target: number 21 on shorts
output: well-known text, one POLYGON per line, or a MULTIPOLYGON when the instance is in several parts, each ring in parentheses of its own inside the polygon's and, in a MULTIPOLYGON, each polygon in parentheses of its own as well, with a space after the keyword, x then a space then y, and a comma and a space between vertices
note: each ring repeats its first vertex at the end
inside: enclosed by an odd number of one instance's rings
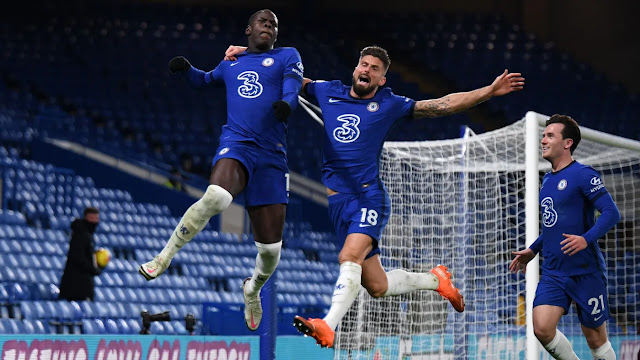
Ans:
POLYGON ((377 225, 377 221, 378 215, 377 211, 373 209, 361 208, 362 215, 361 217, 360 224, 361 222, 360 227, 364 227, 373 226, 377 225))
POLYGON ((591 315, 595 315, 600 313, 605 310, 605 306, 604 302, 603 295, 601 295, 597 298, 590 298, 588 301, 589 306, 593 306, 592 310, 591 315))

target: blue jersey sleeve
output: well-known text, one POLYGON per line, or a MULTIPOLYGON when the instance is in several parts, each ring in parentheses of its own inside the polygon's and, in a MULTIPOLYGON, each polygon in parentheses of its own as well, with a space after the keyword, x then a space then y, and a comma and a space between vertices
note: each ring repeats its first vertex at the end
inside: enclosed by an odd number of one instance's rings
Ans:
POLYGON ((308 97, 318 99, 318 96, 319 92, 322 92, 323 88, 327 86, 328 82, 326 82, 322 80, 316 80, 309 83, 308 82, 305 86, 304 92, 308 97))
POLYGON ((580 174, 578 178, 579 187, 586 199, 593 203, 600 197, 608 193, 602 181, 598 172, 590 167, 586 166, 580 170, 580 174))
POLYGON ((535 253, 533 254, 537 254, 542 250, 543 246, 543 241, 542 236, 539 236, 529 248, 530 249, 535 253))
POLYGON ((585 167, 582 171, 579 181, 580 189, 585 197, 601 214, 595 223, 583 236, 588 244, 592 244, 605 235, 609 230, 615 226, 620 219, 620 214, 616 205, 604 185, 598 172, 589 167, 585 167))
POLYGON ((209 83, 216 81, 223 81, 224 77, 224 66, 225 68, 224 61, 223 61, 213 70, 207 73, 207 77, 206 75, 205 80, 208 84, 209 83))
POLYGON ((214 70, 207 72, 199 69, 192 66, 187 72, 186 76, 190 84, 195 87, 201 87, 206 84, 210 84, 215 81, 219 81, 223 79, 222 62, 214 70))
POLYGON ((283 79, 282 100, 288 103, 293 110, 298 104, 297 98, 301 88, 302 84, 304 68, 298 51, 294 48, 290 48, 285 59, 285 69, 283 75, 283 79))
POLYGON ((401 118, 411 117, 413 113, 413 110, 415 106, 415 100, 404 96, 399 96, 394 94, 393 96, 397 107, 397 114, 399 114, 401 118))
POLYGON ((298 52, 295 48, 291 48, 287 57, 285 61, 286 65, 285 66, 285 70, 283 76, 284 78, 291 77, 296 79, 301 82, 302 82, 304 75, 304 68, 302 63, 301 58, 298 52))

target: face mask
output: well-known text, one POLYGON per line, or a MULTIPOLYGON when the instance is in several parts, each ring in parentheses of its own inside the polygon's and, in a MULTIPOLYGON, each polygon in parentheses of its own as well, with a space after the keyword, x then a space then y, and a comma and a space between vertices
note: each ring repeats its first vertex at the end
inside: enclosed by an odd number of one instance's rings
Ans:
POLYGON ((93 223, 85 220, 87 225, 88 231, 93 234, 96 230, 99 224, 100 223, 93 223))

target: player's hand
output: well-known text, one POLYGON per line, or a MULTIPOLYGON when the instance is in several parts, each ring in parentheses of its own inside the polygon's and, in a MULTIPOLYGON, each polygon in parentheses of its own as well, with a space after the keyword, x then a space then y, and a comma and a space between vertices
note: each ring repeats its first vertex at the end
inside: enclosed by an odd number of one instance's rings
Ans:
POLYGON ((181 72, 189 70, 191 68, 191 64, 189 63, 187 59, 182 56, 177 56, 170 60, 169 64, 169 68, 171 73, 181 72))
POLYGON ((492 93, 493 96, 501 96, 507 94, 511 92, 522 90, 524 86, 524 77, 522 77, 521 73, 508 73, 508 70, 505 69, 503 73, 497 77, 491 85, 492 93))
POLYGON ((247 47, 230 45, 226 51, 225 50, 225 55, 224 60, 227 61, 236 61, 237 59, 235 55, 242 53, 246 51, 247 47))
POLYGON ((526 265, 537 255, 531 249, 527 248, 527 249, 521 251, 517 251, 511 252, 516 256, 511 263, 509 267, 509 271, 516 273, 520 270, 524 273, 526 273, 526 265))
POLYGON ((581 236, 568 234, 562 234, 566 239, 559 244, 564 245, 561 249, 565 254, 571 256, 584 249, 588 246, 587 242, 585 238, 581 236))
POLYGON ((291 106, 286 102, 282 100, 278 100, 272 104, 273 110, 274 108, 275 115, 278 120, 282 122, 287 122, 287 119, 291 112, 291 106))

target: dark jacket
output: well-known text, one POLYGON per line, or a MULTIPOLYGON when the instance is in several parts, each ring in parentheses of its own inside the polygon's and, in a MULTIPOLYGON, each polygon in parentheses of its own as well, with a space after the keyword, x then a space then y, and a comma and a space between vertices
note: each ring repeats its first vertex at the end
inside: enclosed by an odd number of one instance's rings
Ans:
POLYGON ((75 219, 71 225, 71 235, 66 263, 60 284, 60 291, 59 298, 69 300, 84 300, 88 299, 93 300, 94 296, 94 281, 93 276, 98 275, 101 270, 94 265, 94 241, 93 234, 95 227, 93 229, 90 223, 83 219, 75 219))

